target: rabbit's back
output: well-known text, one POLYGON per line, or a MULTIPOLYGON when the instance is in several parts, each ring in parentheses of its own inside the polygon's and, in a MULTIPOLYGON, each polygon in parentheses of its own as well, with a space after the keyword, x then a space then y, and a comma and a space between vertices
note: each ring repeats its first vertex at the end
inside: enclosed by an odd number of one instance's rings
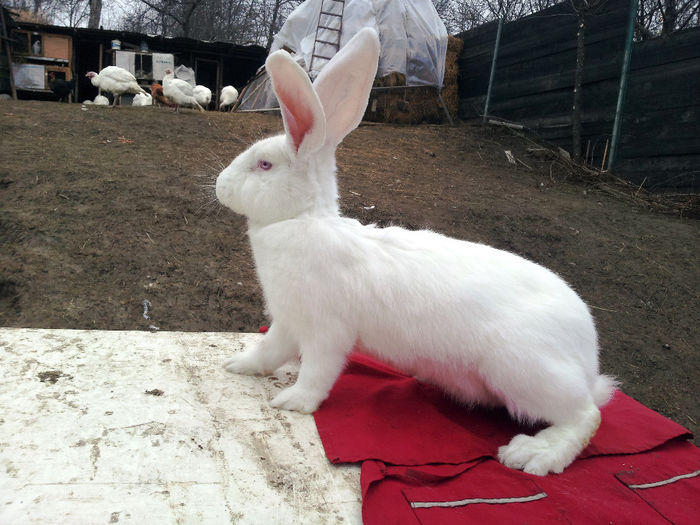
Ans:
POLYGON ((480 244, 457 240, 429 231, 409 231, 398 227, 376 228, 345 218, 300 219, 267 227, 251 236, 262 283, 274 321, 290 325, 293 330, 311 330, 320 324, 344 323, 368 351, 418 376, 434 368, 433 376, 451 369, 462 373, 475 367, 481 370, 517 366, 536 374, 551 373, 553 368, 567 366, 582 370, 590 383, 597 374, 597 340, 593 320, 585 304, 561 278, 545 268, 511 253, 480 244))

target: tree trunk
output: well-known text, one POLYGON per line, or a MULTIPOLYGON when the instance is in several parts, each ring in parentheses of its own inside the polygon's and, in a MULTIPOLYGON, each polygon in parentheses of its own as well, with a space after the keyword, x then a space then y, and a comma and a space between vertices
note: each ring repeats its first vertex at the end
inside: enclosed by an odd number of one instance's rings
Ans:
POLYGON ((273 42, 274 37, 275 33, 275 27, 279 13, 280 5, 282 0, 275 0, 272 17, 268 31, 266 46, 266 49, 269 50, 273 42))
POLYGON ((103 0, 90 0, 90 10, 89 15, 88 28, 96 29, 99 28, 100 24, 101 13, 103 4, 103 0))
POLYGON ((581 122, 582 106, 582 85, 585 56, 584 38, 585 28, 585 21, 583 12, 579 11, 576 16, 578 20, 576 63, 574 85, 574 95, 572 117, 572 150, 573 158, 577 161, 581 161, 581 157, 582 147, 581 142, 582 126, 581 122))
POLYGON ((662 36, 668 36, 672 34, 676 26, 678 15, 677 8, 675 0, 663 0, 663 7, 662 30, 662 36))
POLYGON ((183 19, 181 23, 183 34, 182 36, 189 38, 191 37, 192 19, 193 14, 195 10, 201 2, 201 0, 191 0, 189 7, 184 14, 183 19))

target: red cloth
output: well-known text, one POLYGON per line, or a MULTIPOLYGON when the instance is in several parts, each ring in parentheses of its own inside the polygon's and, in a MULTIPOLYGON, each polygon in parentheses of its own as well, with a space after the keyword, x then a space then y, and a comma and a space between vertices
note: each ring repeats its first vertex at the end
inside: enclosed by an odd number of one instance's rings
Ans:
POLYGON ((433 386, 426 385, 364 355, 355 354, 326 401, 315 413, 316 423, 328 458, 334 463, 362 461, 363 518, 366 525, 380 524, 523 523, 697 523, 700 515, 700 451, 685 440, 692 436, 687 430, 617 391, 612 401, 602 409, 602 424, 589 446, 563 474, 537 477, 504 467, 495 459, 498 447, 508 443, 515 433, 535 433, 538 428, 518 426, 504 410, 467 409, 453 402, 433 386), (647 484, 672 479, 672 483, 648 486, 647 484))

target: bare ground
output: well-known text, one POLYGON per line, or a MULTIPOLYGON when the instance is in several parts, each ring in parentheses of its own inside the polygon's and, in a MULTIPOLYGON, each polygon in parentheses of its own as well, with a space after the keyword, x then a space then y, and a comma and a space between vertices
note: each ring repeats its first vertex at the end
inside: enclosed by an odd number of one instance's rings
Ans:
MULTIPOLYGON (((254 331, 267 322, 245 232, 245 220, 216 205, 212 185, 218 172, 250 142, 281 129, 281 121, 272 115, 175 112, 163 108, 107 108, 25 101, 0 104, 0 326, 99 329, 214 331, 254 331)), ((510 250, 555 270, 574 286, 592 308, 600 331, 602 370, 621 379, 623 391, 697 433, 700 372, 698 316, 699 294, 697 198, 689 195, 675 201, 647 195, 612 178, 580 170, 534 142, 504 130, 462 123, 458 127, 363 125, 346 139, 339 152, 339 181, 343 213, 367 222, 425 228, 510 250), (505 149, 518 159, 514 166, 506 160, 505 149)))

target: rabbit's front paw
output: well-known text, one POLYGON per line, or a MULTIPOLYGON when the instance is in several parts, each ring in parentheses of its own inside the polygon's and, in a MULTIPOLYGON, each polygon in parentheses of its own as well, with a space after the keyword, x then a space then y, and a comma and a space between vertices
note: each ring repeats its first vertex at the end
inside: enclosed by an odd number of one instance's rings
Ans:
POLYGON ((326 396, 324 394, 302 388, 296 384, 281 391, 270 403, 273 407, 305 413, 310 413, 316 410, 326 396))
POLYGON ((243 352, 232 355, 231 357, 224 361, 223 366, 226 371, 236 374, 251 375, 264 375, 266 371, 260 362, 257 361, 251 353, 243 352))

